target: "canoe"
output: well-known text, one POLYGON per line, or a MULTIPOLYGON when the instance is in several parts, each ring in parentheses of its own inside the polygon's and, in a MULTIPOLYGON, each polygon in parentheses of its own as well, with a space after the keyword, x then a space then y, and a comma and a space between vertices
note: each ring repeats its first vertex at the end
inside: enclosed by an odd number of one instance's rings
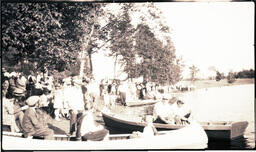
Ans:
POLYGON ((55 140, 42 140, 38 139, 22 138, 22 134, 16 133, 6 132, 2 132, 2 146, 4 150, 107 150, 144 149, 203 149, 207 148, 208 143, 208 139, 206 134, 203 128, 198 124, 194 123, 186 127, 177 130, 169 131, 165 131, 159 132, 159 134, 152 137, 145 137, 131 138, 131 134, 123 134, 109 135, 109 140, 103 141, 70 141, 69 137, 65 135, 54 135, 55 140))
MULTIPOLYGON (((248 125, 248 121, 232 122, 223 122, 219 121, 221 122, 200 122, 201 125, 204 129, 210 141, 211 140, 223 140, 227 141, 232 140, 243 137, 244 132, 248 125)), ((126 119, 121 116, 120 115, 109 112, 102 112, 102 116, 105 124, 105 126, 118 130, 123 132, 130 133, 133 131, 142 131, 146 124, 146 123, 142 121, 139 119, 134 118, 130 120, 126 119)), ((179 129, 184 127, 184 125, 174 125, 166 124, 154 123, 154 125, 157 129, 158 130, 174 130, 179 129)))

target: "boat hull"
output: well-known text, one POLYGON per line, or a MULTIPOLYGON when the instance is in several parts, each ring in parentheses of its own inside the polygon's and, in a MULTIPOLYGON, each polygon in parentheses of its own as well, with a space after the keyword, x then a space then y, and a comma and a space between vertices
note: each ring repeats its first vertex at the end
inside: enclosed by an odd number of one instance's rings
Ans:
POLYGON ((207 148, 208 143, 208 139, 206 134, 203 128, 198 124, 193 124, 178 130, 161 132, 159 135, 148 137, 133 138, 131 139, 129 138, 129 134, 121 135, 110 135, 112 140, 102 141, 92 141, 88 142, 80 141, 69 141, 47 140, 31 139, 18 137, 14 137, 4 133, 2 140, 2 145, 4 150, 123 150, 127 149, 131 150, 136 149, 192 149, 203 149, 207 148), (15 143, 15 145, 12 144, 15 143))
MULTIPOLYGON (((242 137, 248 125, 248 121, 242 121, 240 122, 202 122, 201 124, 205 131, 210 141, 211 140, 226 140, 224 141, 236 139, 242 137)), ((130 133, 134 131, 142 131, 146 124, 142 122, 140 122, 130 121, 118 118, 110 114, 103 113, 103 119, 106 126, 115 129, 119 131, 124 132, 130 133)), ((164 124, 154 123, 154 125, 159 131, 164 130, 174 130, 179 129, 185 127, 183 126, 164 124)))

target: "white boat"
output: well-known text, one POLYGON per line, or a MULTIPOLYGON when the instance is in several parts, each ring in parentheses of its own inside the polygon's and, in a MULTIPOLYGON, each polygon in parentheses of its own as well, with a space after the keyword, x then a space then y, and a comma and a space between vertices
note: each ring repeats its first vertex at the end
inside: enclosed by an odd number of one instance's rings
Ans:
POLYGON ((192 123, 192 124, 180 129, 169 131, 159 131, 158 135, 150 137, 129 138, 131 134, 124 134, 110 135, 109 140, 101 141, 62 141, 70 138, 64 135, 55 135, 55 140, 42 140, 38 139, 22 138, 22 134, 13 133, 7 132, 2 132, 2 148, 5 150, 117 150, 148 149, 203 149, 207 148, 208 140, 207 136, 204 130, 200 125, 196 123, 192 123))

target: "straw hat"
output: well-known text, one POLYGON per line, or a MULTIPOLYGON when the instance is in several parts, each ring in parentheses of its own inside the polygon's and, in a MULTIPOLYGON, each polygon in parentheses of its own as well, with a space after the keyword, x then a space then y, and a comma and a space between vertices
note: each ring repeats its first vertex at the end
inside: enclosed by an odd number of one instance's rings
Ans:
POLYGON ((10 76, 12 76, 16 77, 17 75, 17 73, 16 72, 12 72, 11 71, 10 76))
POLYGON ((31 107, 35 106, 37 102, 38 103, 40 99, 40 97, 38 96, 33 96, 29 97, 26 101, 26 104, 31 107))

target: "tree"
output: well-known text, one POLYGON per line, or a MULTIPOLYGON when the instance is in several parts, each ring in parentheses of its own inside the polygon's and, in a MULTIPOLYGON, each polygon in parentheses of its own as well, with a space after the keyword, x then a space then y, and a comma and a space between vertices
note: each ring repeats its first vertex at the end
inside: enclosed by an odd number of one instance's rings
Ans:
POLYGON ((222 79, 221 74, 219 71, 216 71, 216 81, 220 81, 222 79))
MULTIPOLYGON (((116 57, 121 56, 121 62, 124 67, 124 71, 128 74, 128 78, 136 78, 142 76, 145 80, 162 84, 171 83, 171 84, 175 83, 181 79, 181 73, 180 60, 176 58, 175 53, 175 49, 171 41, 170 37, 165 37, 166 41, 166 45, 160 40, 149 26, 149 23, 145 21, 146 19, 142 18, 142 22, 141 22, 136 25, 132 25, 131 21, 131 10, 136 11, 136 7, 132 4, 125 4, 122 8, 123 11, 117 17, 113 16, 109 25, 111 28, 109 36, 111 40, 110 41, 110 48, 111 52, 110 55, 116 57), (136 58, 142 58, 142 62, 137 64, 136 58)), ((168 33, 169 31, 168 27, 164 26, 163 24, 159 24, 162 33, 168 33)), ((156 18, 158 18, 156 14, 152 11, 147 13, 156 18)))
POLYGON ((235 76, 233 72, 231 70, 228 74, 227 79, 228 84, 229 83, 233 83, 235 80, 235 76))
POLYGON ((236 78, 254 78, 254 70, 252 69, 248 70, 244 70, 240 71, 237 73, 235 75, 236 78))
POLYGON ((195 81, 196 80, 196 76, 199 71, 199 69, 194 65, 190 67, 189 66, 191 77, 191 81, 195 81))
POLYGON ((3 3, 2 8, 2 40, 3 60, 4 64, 12 66, 17 65, 21 65, 25 62, 33 63, 32 67, 34 66, 36 71, 43 67, 47 67, 51 71, 58 71, 71 70, 72 66, 79 60, 78 56, 81 55, 85 59, 87 55, 90 65, 88 69, 90 74, 92 70, 91 56, 97 45, 98 37, 101 31, 98 22, 104 4, 88 3, 3 3), (81 51, 88 52, 87 53, 81 53, 81 51))
POLYGON ((34 63, 35 69, 39 70, 45 66, 51 69, 56 69, 61 71, 69 67, 69 65, 76 61, 76 52, 71 52, 67 50, 70 49, 66 44, 67 40, 61 37, 66 33, 61 28, 60 20, 61 16, 57 9, 56 4, 38 3, 3 3, 2 8, 2 38, 3 62, 11 66, 16 65, 22 65, 26 62, 34 63))

